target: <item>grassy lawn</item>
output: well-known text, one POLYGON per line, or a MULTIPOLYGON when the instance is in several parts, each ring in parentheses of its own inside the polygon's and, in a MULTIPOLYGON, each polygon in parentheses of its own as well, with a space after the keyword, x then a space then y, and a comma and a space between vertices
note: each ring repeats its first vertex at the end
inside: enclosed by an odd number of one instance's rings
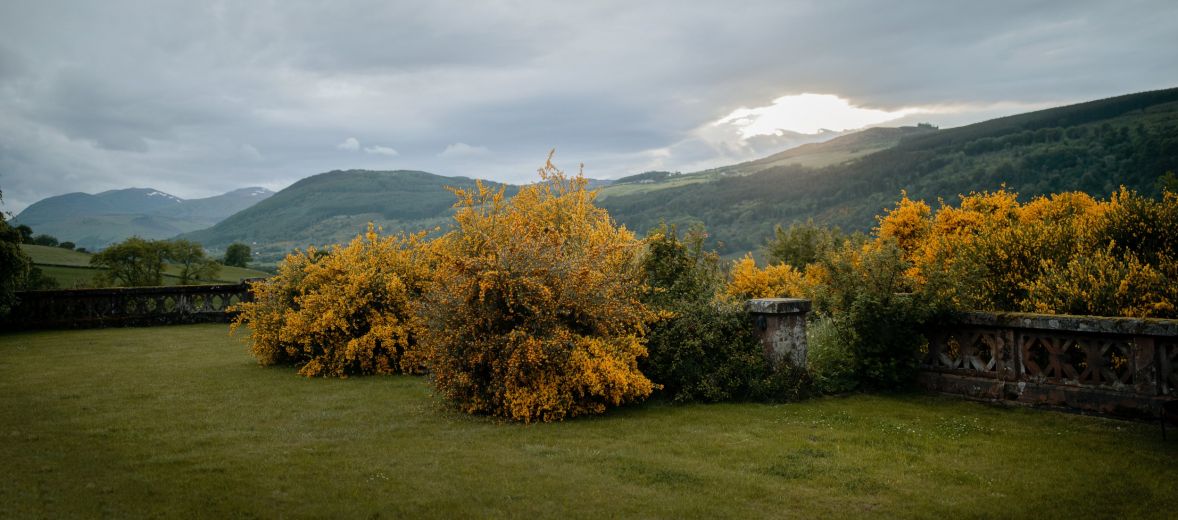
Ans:
MULTIPOLYGON (((56 247, 22 244, 22 249, 42 271, 45 276, 56 279, 61 289, 94 287, 93 277, 103 270, 91 266, 89 261, 93 255, 56 247)), ((265 278, 270 276, 267 272, 251 269, 222 265, 214 279, 202 283, 236 283, 245 278, 265 278)), ((165 265, 162 282, 166 285, 174 285, 178 283, 181 269, 178 265, 165 265)))
POLYGON ((432 396, 424 378, 380 377, 333 380, 300 378, 291 369, 257 367, 238 338, 229 337, 223 324, 151 328, 0 334, 0 502, 4 517, 254 516, 259 517, 844 517, 1164 517, 1178 509, 1178 440, 1162 441, 1156 425, 1024 409, 1009 409, 935 396, 849 396, 782 405, 742 404, 674 406, 651 402, 594 418, 527 426, 453 413, 432 396))

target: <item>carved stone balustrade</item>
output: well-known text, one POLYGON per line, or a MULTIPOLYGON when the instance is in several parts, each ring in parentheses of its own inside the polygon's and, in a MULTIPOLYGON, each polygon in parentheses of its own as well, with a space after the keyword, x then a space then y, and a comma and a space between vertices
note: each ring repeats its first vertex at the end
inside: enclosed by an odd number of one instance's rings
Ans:
POLYGON ((3 323, 4 329, 63 328, 85 328, 162 325, 229 321, 232 317, 226 310, 232 305, 250 298, 248 283, 237 284, 60 290, 18 292, 18 303, 3 323))
POLYGON ((928 349, 924 356, 920 380, 925 387, 937 391, 983 399, 1062 407, 1123 416, 1155 416, 1162 401, 1178 398, 1178 373, 1173 369, 1178 362, 1178 320, 1048 315, 1016 313, 967 313, 949 323, 930 328, 928 349))

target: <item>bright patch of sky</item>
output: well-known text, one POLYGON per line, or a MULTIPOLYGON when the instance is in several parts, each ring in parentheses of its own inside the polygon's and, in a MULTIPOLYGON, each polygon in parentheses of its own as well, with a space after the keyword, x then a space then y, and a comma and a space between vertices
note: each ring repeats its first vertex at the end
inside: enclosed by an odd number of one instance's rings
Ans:
POLYGON ((739 108, 713 124, 718 125, 731 125, 737 128, 741 136, 746 139, 763 135, 780 135, 783 130, 807 134, 815 134, 824 130, 841 131, 862 128, 883 123, 924 111, 918 108, 903 108, 894 111, 866 108, 853 105, 847 100, 832 94, 804 94, 782 96, 773 100, 772 105, 753 108, 739 108))

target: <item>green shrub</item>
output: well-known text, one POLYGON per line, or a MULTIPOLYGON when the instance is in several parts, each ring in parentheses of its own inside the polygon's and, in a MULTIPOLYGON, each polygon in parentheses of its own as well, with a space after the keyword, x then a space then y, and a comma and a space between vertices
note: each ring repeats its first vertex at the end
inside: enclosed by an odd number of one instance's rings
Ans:
POLYGON ((820 316, 808 322, 807 329, 808 352, 807 356, 808 368, 813 379, 816 389, 824 393, 840 393, 854 390, 858 385, 855 370, 855 360, 854 353, 851 349, 851 341, 850 327, 838 322, 839 318, 820 316))
POLYGON ((742 302, 720 301, 715 296, 723 284, 717 254, 702 249, 705 234, 699 229, 693 229, 681 240, 674 227, 663 224, 647 237, 647 252, 643 259, 643 268, 652 291, 647 296, 648 303, 661 310, 661 319, 652 325, 648 337, 649 357, 640 363, 641 370, 657 384, 662 385, 661 393, 675 401, 778 400, 796 399, 805 394, 809 385, 804 371, 787 365, 775 367, 765 358, 761 344, 742 302))
POLYGON ((843 248, 830 254, 823 262, 829 273, 829 283, 817 289, 816 306, 820 315, 830 319, 838 341, 845 343, 852 356, 855 377, 863 387, 871 389, 893 389, 905 387, 915 380, 920 352, 926 343, 921 327, 932 314, 932 306, 928 300, 910 293, 909 280, 903 275, 910 266, 902 257, 902 252, 894 240, 878 240, 861 247, 845 244, 843 248))

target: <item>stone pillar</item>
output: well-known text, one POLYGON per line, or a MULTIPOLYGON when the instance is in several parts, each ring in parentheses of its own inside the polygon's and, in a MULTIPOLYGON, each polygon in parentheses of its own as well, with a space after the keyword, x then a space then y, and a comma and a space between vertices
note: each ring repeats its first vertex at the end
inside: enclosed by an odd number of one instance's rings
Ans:
POLYGON ((787 358, 798 367, 807 367, 806 314, 811 310, 811 302, 805 299, 787 298, 763 298, 748 300, 745 307, 753 320, 760 336, 766 357, 775 364, 787 358))

